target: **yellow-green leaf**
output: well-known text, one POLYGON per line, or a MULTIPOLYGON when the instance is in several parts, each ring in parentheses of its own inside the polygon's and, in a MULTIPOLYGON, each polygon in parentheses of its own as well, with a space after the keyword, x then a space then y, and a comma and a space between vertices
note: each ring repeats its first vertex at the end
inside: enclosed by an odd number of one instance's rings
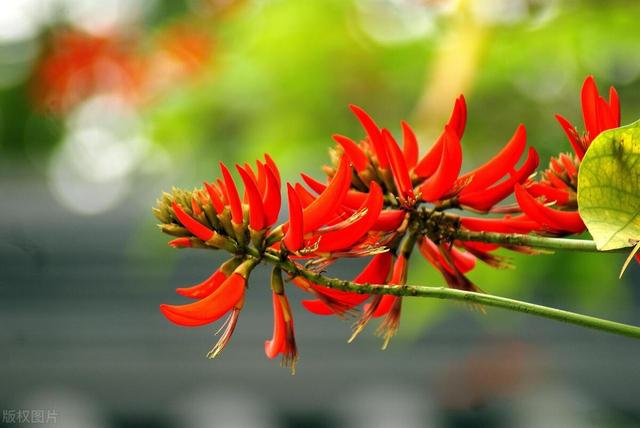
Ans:
POLYGON ((580 215, 596 243, 598 250, 609 250, 632 246, 640 239, 640 120, 630 125, 603 132, 592 142, 580 166, 578 180, 578 202, 580 215))

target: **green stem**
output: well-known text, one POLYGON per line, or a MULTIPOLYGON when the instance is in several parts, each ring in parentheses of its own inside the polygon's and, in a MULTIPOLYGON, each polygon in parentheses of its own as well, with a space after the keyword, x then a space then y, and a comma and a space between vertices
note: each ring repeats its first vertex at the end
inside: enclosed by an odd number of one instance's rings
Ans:
POLYGON ((332 278, 304 269, 289 260, 282 260, 276 252, 267 252, 262 255, 258 254, 251 254, 267 262, 278 266, 292 276, 301 276, 316 284, 339 290, 365 294, 387 294, 399 296, 436 298, 448 300, 460 301, 505 309, 560 321, 598 330, 635 338, 640 338, 640 327, 625 324, 535 304, 483 293, 460 290, 443 287, 436 287, 409 285, 402 286, 392 285, 356 284, 349 281, 332 278))
MULTIPOLYGON (((469 241, 532 247, 537 248, 589 252, 602 252, 597 249, 595 242, 591 240, 559 238, 547 237, 534 235, 514 234, 506 234, 494 232, 476 232, 459 229, 453 233, 454 239, 469 241)), ((627 248, 616 250, 612 250, 612 252, 628 252, 627 248)))

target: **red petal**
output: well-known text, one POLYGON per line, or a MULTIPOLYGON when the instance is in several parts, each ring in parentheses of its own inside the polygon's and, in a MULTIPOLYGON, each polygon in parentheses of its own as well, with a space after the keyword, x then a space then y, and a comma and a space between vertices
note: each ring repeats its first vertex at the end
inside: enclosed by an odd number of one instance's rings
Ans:
POLYGON ((470 179, 471 180, 460 193, 464 194, 485 189, 503 177, 513 169, 518 162, 526 146, 526 130, 524 126, 520 125, 507 145, 493 158, 481 166, 467 173, 460 177, 459 182, 465 182, 470 179))
MULTIPOLYGON (((386 283, 393 260, 393 258, 390 252, 375 255, 363 271, 352 281, 357 284, 382 284, 386 283)), ((316 285, 314 289, 319 292, 330 295, 334 299, 339 300, 343 305, 347 309, 357 306, 369 298, 370 294, 364 294, 330 289, 316 285)), ((329 306, 320 300, 306 300, 302 302, 303 306, 311 312, 320 315, 331 315, 336 313, 329 306)))
POLYGON ((420 161, 413 171, 420 177, 429 177, 433 175, 438 168, 439 167, 445 140, 445 133, 443 132, 430 149, 420 161))
POLYGON ((272 339, 265 341, 265 352, 268 358, 272 359, 282 352, 286 341, 286 326, 283 311, 277 294, 272 293, 273 297, 274 325, 272 339))
POLYGON ((557 114, 556 118, 560 124, 568 138, 573 149, 577 156, 581 159, 584 157, 585 151, 577 131, 573 125, 561 115, 557 114))
MULTIPOLYGON (((407 258, 400 254, 397 258, 393 266, 393 272, 389 284, 399 285, 403 285, 406 283, 407 271, 407 258)), ((400 299, 400 297, 389 295, 383 295, 377 307, 373 313, 373 317, 380 317, 387 314, 390 311, 397 299, 400 299)))
POLYGON ((397 299, 401 298, 396 296, 390 295, 383 295, 381 298, 379 303, 374 312, 372 316, 377 318, 388 314, 391 309, 395 303, 397 299))
POLYGON ((204 186, 209 196, 213 206, 217 214, 221 214, 224 209, 224 205, 222 201, 217 189, 213 186, 206 182, 204 182, 204 186))
POLYGON ((403 155, 407 166, 411 171, 416 165, 418 160, 419 152, 419 148, 417 139, 415 134, 409 124, 404 121, 401 121, 401 125, 403 133, 403 155))
POLYGON ((453 246, 449 251, 455 266, 461 273, 466 273, 470 271, 475 267, 477 258, 472 254, 465 251, 461 251, 453 246))
POLYGON ((293 252, 297 251, 303 246, 303 217, 301 204, 297 194, 291 185, 287 182, 287 187, 289 207, 289 225, 283 241, 287 249, 293 252))
POLYGON ((300 175, 305 183, 315 192, 318 194, 320 194, 325 190, 327 186, 324 184, 311 177, 304 173, 301 173, 300 175))
POLYGON ((281 206, 281 198, 280 185, 277 176, 277 171, 273 171, 273 167, 267 164, 265 167, 266 182, 267 182, 265 195, 264 196, 264 207, 266 224, 267 228, 277 222, 281 206))
MULTIPOLYGON (((363 204, 367 197, 367 193, 362 192, 351 189, 350 188, 344 198, 343 205, 348 208, 356 210, 363 204)), ((324 184, 303 173, 300 174, 300 175, 308 186, 316 193, 320 194, 328 187, 324 184)))
MULTIPOLYGON (((434 174, 440 165, 441 155, 444 146, 445 132, 443 132, 436 141, 436 142, 421 160, 414 170, 419 177, 429 177, 434 174)), ((458 137, 458 139, 462 139, 466 123, 467 114, 466 103, 463 95, 456 99, 450 118, 445 127, 449 126, 458 137)))
POLYGON ((584 81, 581 93, 581 99, 584 123, 588 133, 588 137, 589 141, 593 140, 599 132, 597 108, 597 101, 599 97, 598 90, 592 75, 590 75, 584 81))
POLYGON ((173 248, 187 248, 192 247, 192 245, 191 238, 187 237, 182 237, 171 240, 167 244, 173 248))
POLYGON ((194 219, 185 212, 183 210, 177 203, 173 202, 172 205, 175 214, 178 219, 183 226, 190 232, 197 237, 203 241, 207 241, 214 236, 215 232, 194 219))
POLYGON ((379 128, 370 116, 363 110, 359 107, 351 104, 349 107, 359 120, 370 140, 372 144, 381 169, 388 169, 388 161, 384 147, 384 142, 381 136, 379 128))
POLYGON ((556 202, 557 205, 565 205, 569 200, 569 193, 563 190, 547 185, 539 183, 533 183, 527 187, 528 192, 536 197, 544 196, 547 202, 556 202))
POLYGON ((176 292, 180 295, 191 298, 200 299, 209 295, 212 293, 226 280, 227 276, 219 268, 208 278, 202 282, 193 286, 186 288, 177 288, 176 292))
POLYGON ((226 280, 220 286, 216 291, 201 300, 190 304, 178 306, 162 304, 160 308, 164 315, 171 321, 179 325, 188 326, 198 326, 214 322, 230 310, 241 300, 244 295, 246 280, 241 275, 234 273, 226 280))
MULTIPOLYGON (((315 299, 313 300, 302 300, 301 302, 304 308, 313 314, 326 316, 327 315, 334 315, 335 313, 327 304, 320 300, 315 299)), ((365 299, 368 297, 366 295, 365 299)))
POLYGON ((266 193, 267 187, 267 178, 264 164, 258 160, 256 160, 257 174, 257 184, 259 189, 262 194, 266 193))
POLYGON ((397 143, 389 131, 385 129, 382 130, 382 135, 384 139, 387 157, 390 163, 391 169, 395 184, 401 198, 406 199, 413 198, 413 187, 409 176, 409 172, 401 150, 397 143))
POLYGON ((371 228, 376 221, 383 207, 383 195, 379 185, 372 180, 370 187, 369 196, 359 211, 366 210, 366 213, 356 220, 352 221, 346 220, 346 226, 322 235, 317 248, 316 253, 322 253, 331 252, 347 248, 360 240, 371 228))
POLYGON ((221 161, 220 167, 223 177, 227 193, 228 201, 231 211, 232 222, 237 225, 242 224, 243 222, 243 215, 242 206, 237 189, 234 181, 230 173, 225 165, 221 161))
POLYGON ((341 145, 345 153, 349 158, 353 164, 357 172, 361 172, 367 168, 369 161, 367 157, 358 145, 354 141, 347 137, 340 135, 335 135, 331 136, 337 143, 341 145))
POLYGON ((453 129, 458 137, 462 139, 466 125, 467 115, 467 110, 466 101, 462 93, 456 100, 454 106, 451 116, 448 123, 453 129))
POLYGON ((216 179, 216 183, 220 191, 222 201, 225 206, 228 205, 229 201, 228 193, 226 187, 224 183, 221 179, 216 179))
POLYGON ((396 230, 400 227, 406 216, 406 212, 403 210, 383 210, 380 214, 374 225, 372 226, 371 230, 382 231, 392 231, 396 230))
POLYGON ((612 128, 616 128, 620 126, 620 104, 618 94, 614 87, 611 85, 609 92, 609 107, 611 114, 611 116, 614 122, 612 128))
POLYGON ((281 180, 279 171, 276 164, 273 160, 269 155, 265 153, 264 156, 266 163, 266 165, 270 168, 274 175, 276 179, 278 186, 279 189, 281 185, 281 180))
POLYGON ((420 187, 420 191, 422 195, 422 199, 427 202, 435 201, 447 194, 455 182, 460 170, 462 162, 462 155, 460 141, 458 137, 450 127, 445 127, 445 144, 439 166, 435 173, 424 182, 420 187))
POLYGON ((297 183, 294 187, 303 208, 307 207, 316 200, 316 196, 315 198, 306 188, 304 188, 301 184, 297 183))
POLYGON ((489 211, 495 205, 504 199, 512 193, 516 183, 521 183, 529 177, 537 167, 539 162, 539 158, 536 151, 530 147, 527 158, 522 166, 513 174, 507 179, 496 185, 484 190, 460 195, 458 200, 461 205, 473 208, 480 211, 489 211))
POLYGON ((566 211, 558 211, 545 206, 536 200, 532 195, 527 192, 525 188, 518 184, 515 187, 515 195, 519 205, 525 214, 532 219, 540 224, 558 232, 581 233, 586 228, 580 217, 578 212, 566 211))
POLYGON ((256 231, 262 230, 265 226, 265 216, 262 198, 255 182, 247 172, 243 168, 238 165, 235 166, 238 171, 244 184, 246 193, 248 197, 249 213, 249 224, 252 229, 256 231))
POLYGON ((304 222, 304 234, 308 233, 317 229, 335 216, 335 212, 342 202, 348 190, 351 179, 351 169, 348 164, 347 158, 343 157, 340 162, 338 169, 331 181, 324 191, 308 206, 303 210, 304 222))

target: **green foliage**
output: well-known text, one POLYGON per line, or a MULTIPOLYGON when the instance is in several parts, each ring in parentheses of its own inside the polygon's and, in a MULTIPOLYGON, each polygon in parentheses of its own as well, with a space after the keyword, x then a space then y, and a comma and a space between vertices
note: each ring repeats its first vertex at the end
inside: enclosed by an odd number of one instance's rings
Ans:
POLYGON ((640 239, 640 179, 637 163, 640 158, 640 121, 631 125, 603 132, 592 142, 581 164, 578 183, 578 202, 580 214, 593 237, 599 250, 609 250, 631 246, 640 239))

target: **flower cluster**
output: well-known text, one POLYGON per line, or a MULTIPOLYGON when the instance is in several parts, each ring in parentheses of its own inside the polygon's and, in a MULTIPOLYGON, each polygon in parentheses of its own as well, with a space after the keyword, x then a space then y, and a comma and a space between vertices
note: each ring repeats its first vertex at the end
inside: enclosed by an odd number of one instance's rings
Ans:
POLYGON ((344 257, 370 258, 365 267, 350 283, 405 286, 408 267, 414 247, 441 275, 450 288, 478 291, 467 275, 479 261, 500 268, 508 263, 494 252, 500 247, 531 254, 533 248, 465 239, 464 232, 555 235, 578 234, 585 229, 576 209, 576 177, 582 156, 591 141, 602 131, 620 125, 619 104, 615 90, 611 89, 608 102, 599 96, 591 76, 584 83, 582 99, 586 133, 581 136, 567 120, 558 116, 576 155, 562 154, 551 160, 550 167, 536 178, 539 156, 527 143, 525 126, 520 125, 502 149, 495 156, 473 170, 462 173, 462 143, 467 117, 466 101, 461 95, 455 102, 451 116, 433 146, 421 156, 417 136, 407 122, 401 122, 402 145, 387 128, 380 127, 365 111, 355 105, 350 107, 364 130, 364 137, 356 140, 340 135, 332 136, 336 144, 330 151, 331 164, 325 167, 326 183, 301 173, 302 182, 282 184, 278 168, 269 154, 254 164, 235 165, 239 182, 224 164, 220 164, 221 177, 192 191, 177 190, 163 195, 154 211, 163 232, 177 237, 168 244, 174 247, 224 249, 233 256, 201 284, 177 289, 178 294, 196 300, 185 305, 160 305, 161 312, 171 321, 182 326, 200 326, 214 322, 228 314, 221 336, 209 355, 216 356, 229 342, 242 309, 248 280, 253 269, 263 261, 274 265, 271 280, 274 317, 273 337, 265 342, 265 351, 269 359, 281 355, 283 364, 294 368, 297 357, 292 309, 285 292, 285 278, 312 296, 301 304, 313 314, 348 316, 363 308, 354 326, 353 339, 373 318, 383 318, 378 329, 386 347, 399 326, 403 296, 389 294, 369 294, 329 286, 320 273, 328 265, 344 257), (286 196, 288 217, 279 223, 280 208, 286 196), (513 194, 515 202, 503 202, 513 194), (464 214, 456 214, 449 209, 463 210, 464 214))

